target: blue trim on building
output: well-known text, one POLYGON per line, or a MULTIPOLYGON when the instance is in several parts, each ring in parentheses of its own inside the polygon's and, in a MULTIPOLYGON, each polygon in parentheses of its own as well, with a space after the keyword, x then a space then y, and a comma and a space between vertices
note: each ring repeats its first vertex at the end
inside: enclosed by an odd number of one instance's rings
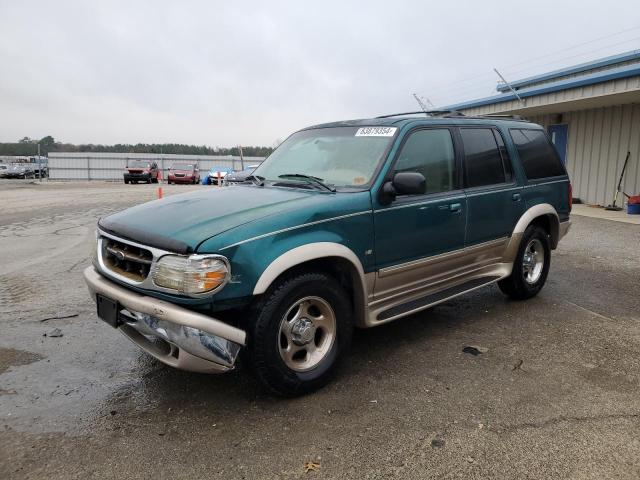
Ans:
MULTIPOLYGON (((635 50, 585 63, 561 69, 538 75, 510 82, 510 85, 515 89, 523 87, 529 84, 552 79, 586 71, 593 69, 630 61, 640 59, 640 50, 635 50)), ((501 92, 509 91, 508 85, 499 85, 495 88, 501 92)))
MULTIPOLYGON (((518 90, 517 93, 521 98, 525 98, 594 84, 602 83, 607 81, 636 76, 640 76, 640 64, 634 64, 614 69, 606 70, 588 75, 566 79, 518 90)), ((517 100, 517 97, 512 93, 506 93, 498 95, 464 102, 439 108, 442 110, 460 110, 517 100)))

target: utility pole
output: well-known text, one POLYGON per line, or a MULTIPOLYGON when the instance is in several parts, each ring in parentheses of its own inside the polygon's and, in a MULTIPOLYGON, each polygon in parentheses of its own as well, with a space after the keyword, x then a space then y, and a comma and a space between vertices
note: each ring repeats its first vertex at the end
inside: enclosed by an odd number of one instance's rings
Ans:
POLYGON ((240 159, 241 165, 241 170, 244 170, 244 166, 243 151, 241 146, 239 145, 238 147, 240 159))
POLYGON ((39 180, 41 183, 42 179, 41 165, 40 150, 40 143, 38 143, 37 147, 38 165, 38 172, 39 180))
POLYGON ((520 102, 521 102, 524 106, 525 102, 511 85, 502 75, 496 68, 493 68, 494 72, 499 76, 503 83, 507 86, 520 102))

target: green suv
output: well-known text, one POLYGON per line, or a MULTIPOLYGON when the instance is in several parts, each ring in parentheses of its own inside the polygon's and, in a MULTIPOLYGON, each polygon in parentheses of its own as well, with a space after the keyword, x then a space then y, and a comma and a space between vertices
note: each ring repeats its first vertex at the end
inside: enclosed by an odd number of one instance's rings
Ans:
POLYGON ((291 135, 242 185, 197 191, 143 204, 99 220, 94 262, 83 272, 100 317, 154 357, 171 366, 197 372, 222 372, 233 368, 239 354, 269 391, 283 395, 300 395, 325 385, 347 352, 354 327, 372 327, 404 317, 495 282, 507 296, 520 300, 535 296, 544 285, 550 268, 550 253, 569 229, 572 192, 566 170, 542 127, 515 118, 432 114, 399 114, 371 119, 330 123, 304 129, 291 135))

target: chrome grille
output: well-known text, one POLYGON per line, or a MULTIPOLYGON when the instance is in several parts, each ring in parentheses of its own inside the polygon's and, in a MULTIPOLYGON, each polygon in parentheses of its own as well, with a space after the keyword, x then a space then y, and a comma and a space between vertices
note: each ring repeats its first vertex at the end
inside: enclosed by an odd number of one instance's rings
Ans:
POLYGON ((149 250, 113 239, 106 237, 102 237, 102 249, 101 253, 104 266, 111 271, 128 279, 134 282, 142 282, 148 277, 153 260, 153 254, 149 250))

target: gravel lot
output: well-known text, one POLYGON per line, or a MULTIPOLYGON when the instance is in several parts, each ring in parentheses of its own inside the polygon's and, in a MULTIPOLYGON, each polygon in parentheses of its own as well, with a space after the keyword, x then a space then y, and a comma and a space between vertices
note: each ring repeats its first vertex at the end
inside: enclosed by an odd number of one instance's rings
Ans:
MULTIPOLYGON (((0 478, 126 478, 467 478, 640 478, 640 226, 574 216, 573 228, 554 254, 548 284, 537 298, 521 303, 508 301, 494 285, 401 321, 356 334, 350 359, 334 383, 317 394, 289 401, 266 396, 243 368, 219 377, 176 371, 148 358, 122 336, 97 319, 80 274, 87 264, 96 220, 100 216, 155 198, 155 185, 33 183, 0 181, 0 478), (466 344, 486 347, 488 352, 474 357, 461 351, 466 344), (303 465, 313 460, 320 469, 305 474, 303 465), (58 328, 62 336, 50 336, 58 328)), ((167 195, 207 186, 164 186, 167 195)))

